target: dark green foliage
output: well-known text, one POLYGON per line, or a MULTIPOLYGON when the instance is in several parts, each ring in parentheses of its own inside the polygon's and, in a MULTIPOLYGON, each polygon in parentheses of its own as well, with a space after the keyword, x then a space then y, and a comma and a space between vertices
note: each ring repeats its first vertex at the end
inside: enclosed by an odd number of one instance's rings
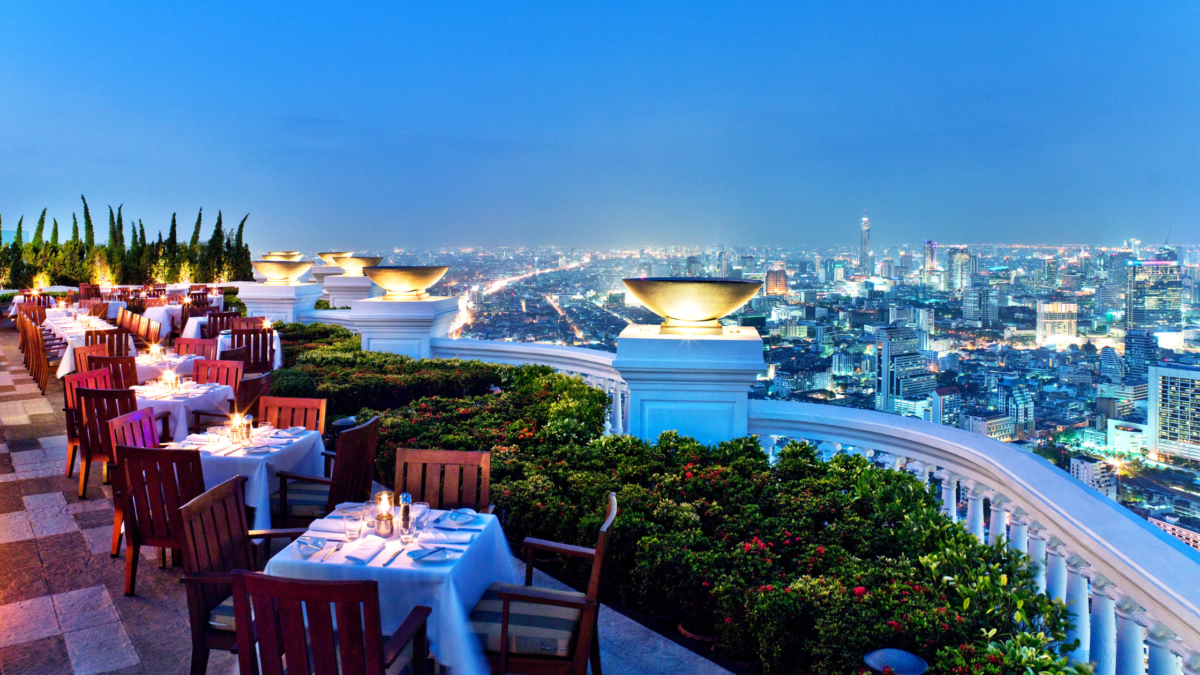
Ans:
POLYGON ((71 242, 79 242, 79 228, 77 216, 73 212, 72 216, 73 220, 71 242))
POLYGON ((45 224, 47 209, 43 209, 38 221, 33 238, 31 243, 35 249, 40 249, 43 244, 43 235, 45 224))
POLYGON ((53 220, 52 232, 51 234, 50 245, 56 247, 59 245, 59 240, 58 225, 55 217, 53 220))
POLYGON ((81 199, 83 202, 83 207, 85 227, 85 231, 84 242, 86 250, 90 253, 94 246, 94 229, 92 220, 90 215, 90 211, 85 197, 81 194, 81 199))

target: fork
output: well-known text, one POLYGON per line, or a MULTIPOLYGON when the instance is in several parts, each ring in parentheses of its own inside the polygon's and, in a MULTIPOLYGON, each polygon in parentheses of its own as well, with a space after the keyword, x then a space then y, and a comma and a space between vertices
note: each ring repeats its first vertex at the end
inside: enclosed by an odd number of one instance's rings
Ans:
POLYGON ((335 547, 328 552, 321 560, 320 562, 324 562, 327 558, 335 552, 342 550, 343 546, 344 546, 344 542, 338 542, 335 547))

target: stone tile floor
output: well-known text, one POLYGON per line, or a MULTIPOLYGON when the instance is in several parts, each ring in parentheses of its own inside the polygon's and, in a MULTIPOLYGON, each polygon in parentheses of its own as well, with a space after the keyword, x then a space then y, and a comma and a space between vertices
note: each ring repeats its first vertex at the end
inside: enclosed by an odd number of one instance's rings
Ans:
MULTIPOLYGON (((61 382, 52 379, 44 397, 25 370, 16 343, 16 330, 0 328, 0 675, 97 675, 106 673, 164 675, 189 672, 190 640, 186 602, 177 567, 158 568, 156 549, 143 548, 135 598, 123 596, 124 557, 113 559, 109 554, 113 510, 110 490, 101 484, 101 471, 93 472, 86 499, 78 499, 78 469, 71 478, 65 477, 66 443, 61 382)), ((677 675, 728 672, 617 612, 604 607, 599 618, 604 673, 617 674, 677 675)), ((236 674, 236 657, 213 650, 208 673, 236 674)), ((535 584, 544 587, 567 588, 537 571, 535 584)))

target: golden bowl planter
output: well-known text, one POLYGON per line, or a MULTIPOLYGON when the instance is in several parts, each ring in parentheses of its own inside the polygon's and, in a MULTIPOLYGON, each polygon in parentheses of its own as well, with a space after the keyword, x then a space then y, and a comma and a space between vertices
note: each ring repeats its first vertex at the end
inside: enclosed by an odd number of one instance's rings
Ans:
POLYGON ((304 255, 298 251, 272 251, 264 255, 263 259, 267 261, 290 262, 300 261, 304 255))
POLYGON ((343 276, 352 277, 359 277, 363 276, 363 269, 367 267, 377 266, 384 258, 376 256, 363 256, 343 255, 334 258, 335 264, 343 268, 343 276))
POLYGON ((316 255, 329 266, 337 266, 335 258, 353 255, 353 251, 331 251, 329 252, 320 252, 316 255))
POLYGON ((385 289, 385 300, 403 301, 408 300, 421 300, 429 297, 426 289, 435 284, 445 275, 449 268, 445 266, 375 266, 363 268, 363 272, 376 284, 385 289))
POLYGON ((267 277, 266 285, 295 285, 298 281, 312 266, 312 262, 300 261, 284 261, 263 260, 259 261, 252 261, 252 264, 257 271, 267 277))
POLYGON ((758 281, 727 279, 695 278, 647 278, 622 280, 628 290, 649 309, 665 319, 659 332, 663 334, 703 335, 723 333, 718 319, 739 308, 754 296, 763 284, 758 281))

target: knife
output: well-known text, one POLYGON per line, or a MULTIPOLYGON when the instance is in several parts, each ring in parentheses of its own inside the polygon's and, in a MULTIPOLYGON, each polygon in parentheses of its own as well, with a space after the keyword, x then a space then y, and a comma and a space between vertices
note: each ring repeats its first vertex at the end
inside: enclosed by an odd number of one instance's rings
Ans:
POLYGON ((381 566, 386 567, 397 557, 405 550, 405 546, 402 546, 381 566))
POLYGON ((323 562, 333 553, 342 550, 343 546, 344 546, 344 542, 338 542, 336 546, 327 553, 325 555, 319 562, 323 562))

